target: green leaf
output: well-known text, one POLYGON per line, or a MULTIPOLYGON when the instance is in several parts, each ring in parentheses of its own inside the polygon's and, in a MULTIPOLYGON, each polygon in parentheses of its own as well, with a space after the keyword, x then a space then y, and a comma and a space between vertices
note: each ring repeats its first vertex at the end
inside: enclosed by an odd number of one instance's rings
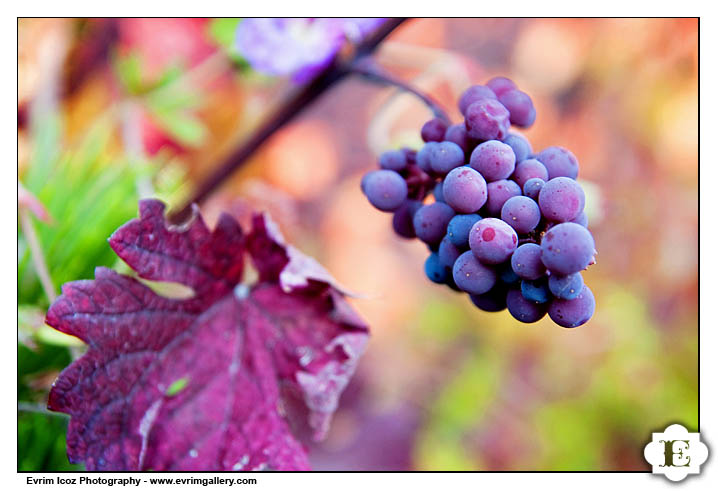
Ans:
POLYGON ((207 130, 199 118, 187 112, 177 111, 165 112, 153 113, 156 119, 157 124, 182 144, 190 146, 198 146, 203 142, 207 134, 207 130))

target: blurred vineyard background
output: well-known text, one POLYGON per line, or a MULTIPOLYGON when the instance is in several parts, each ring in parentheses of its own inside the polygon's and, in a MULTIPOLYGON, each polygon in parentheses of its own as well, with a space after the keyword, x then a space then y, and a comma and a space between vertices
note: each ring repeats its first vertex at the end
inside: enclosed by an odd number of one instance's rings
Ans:
MULTIPOLYGON (((373 329, 369 348, 341 401, 328 439, 310 449, 316 470, 647 470, 641 452, 651 433, 675 421, 697 430, 698 269, 697 19, 416 19, 402 25, 377 51, 379 64, 433 95, 459 120, 454 102, 465 87, 497 75, 511 76, 534 100, 539 117, 527 134, 535 150, 554 144, 568 147, 579 159, 590 224, 599 251, 598 262, 584 276, 598 300, 596 314, 588 324, 575 330, 560 329, 547 318, 524 326, 505 313, 481 313, 467 298, 425 280, 422 267, 427 251, 418 241, 402 241, 393 234, 389 216, 373 209, 359 191, 359 180, 384 149, 420 143, 419 127, 431 115, 415 98, 353 78, 341 82, 281 131, 201 207, 209 223, 224 209, 245 220, 251 207, 269 210, 289 240, 325 265, 341 283, 365 295, 352 301, 373 329)), ((66 417, 44 411, 49 386, 61 369, 82 352, 82 344, 43 325, 44 312, 63 282, 91 277, 97 264, 124 269, 105 241, 118 226, 136 215, 137 197, 154 195, 177 207, 293 88, 287 80, 258 74, 232 48, 237 19, 19 19, 18 166, 20 182, 18 252, 18 470, 73 470, 64 453, 66 417), (43 252, 47 276, 32 255, 33 247, 43 252)))

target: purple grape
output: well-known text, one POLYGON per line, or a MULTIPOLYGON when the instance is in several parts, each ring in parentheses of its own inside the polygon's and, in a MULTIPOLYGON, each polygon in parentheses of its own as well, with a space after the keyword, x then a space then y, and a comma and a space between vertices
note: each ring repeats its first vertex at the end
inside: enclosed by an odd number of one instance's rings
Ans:
POLYGON ((425 172, 430 173, 432 172, 431 165, 431 156, 434 150, 438 144, 438 142, 428 142, 417 152, 416 159, 416 164, 425 172))
POLYGON ((398 172, 406 168, 408 162, 406 153, 401 150, 390 150, 381 154, 379 158, 379 164, 382 169, 397 171, 398 172))
POLYGON ((495 77, 489 80, 486 84, 487 88, 488 87, 498 96, 506 92, 517 88, 516 84, 509 78, 498 76, 500 77, 495 77))
POLYGON ((445 203, 445 201, 443 193, 443 181, 438 181, 435 185, 432 192, 436 201, 445 203))
POLYGON ((468 247, 469 233, 474 224, 482 218, 477 214, 461 214, 453 217, 449 223, 447 229, 447 235, 453 244, 459 247, 465 248, 468 247))
POLYGON ((459 99, 458 106, 461 113, 465 115, 468 107, 472 104, 480 99, 497 99, 497 97, 491 89, 485 86, 479 85, 474 85, 465 90, 459 99))
POLYGON ((439 261, 441 265, 450 269, 453 268, 453 264, 462 252, 457 246, 452 243, 447 234, 442 240, 439 246, 438 253, 439 261))
POLYGON ((568 177, 572 179, 576 178, 578 174, 578 162, 575 156, 569 150, 556 146, 543 149, 535 158, 544 164, 548 172, 549 179, 560 177, 568 177))
POLYGON ((426 259, 424 267, 426 276, 434 283, 442 284, 445 283, 449 275, 449 270, 443 266, 441 264, 437 253, 433 253, 426 259))
POLYGON ((494 270, 478 261, 471 251, 466 251, 460 255, 454 264, 452 273, 455 284, 462 290, 471 294, 479 295, 488 292, 494 285, 496 281, 496 276, 494 270))
POLYGON ((518 240, 516 232, 507 223, 495 218, 484 218, 476 223, 471 229, 469 237, 469 243, 471 250, 478 260, 487 264, 498 264, 508 259, 513 253, 516 248, 518 240))
POLYGON ((584 227, 588 227, 588 218, 585 212, 586 211, 583 211, 573 219, 571 221, 572 223, 576 223, 584 227))
POLYGON ((521 283, 521 293, 524 298, 529 301, 541 304, 549 302, 552 297, 548 286, 546 277, 543 277, 536 280, 523 280, 521 283))
POLYGON ((531 178, 526 181, 523 187, 523 194, 537 202, 541 190, 545 184, 545 180, 538 178, 531 178))
POLYGON ((413 218, 415 213, 422 205, 421 201, 413 200, 406 200, 394 213, 392 220, 392 225, 395 232, 400 236, 408 239, 415 238, 416 236, 413 225, 413 218))
POLYGON ((433 118, 424 124, 421 130, 421 136, 424 142, 440 142, 442 141, 448 125, 443 119, 437 118, 433 118))
POLYGON ((476 144, 476 141, 472 139, 468 136, 465 124, 460 123, 448 127, 444 137, 444 141, 449 141, 459 145, 466 155, 471 151, 476 144))
MULTIPOLYGON (((520 277, 514 272, 512 266, 511 261, 507 261, 498 268, 499 274, 499 278, 503 284, 510 285, 516 283, 520 281, 520 277)), ((517 252, 515 250, 514 254, 517 252)))
POLYGON ((506 309, 506 303, 507 289, 502 285, 495 285, 492 289, 485 293, 480 295, 470 295, 470 298, 474 305, 480 309, 487 312, 498 312, 506 309))
POLYGON ((547 220, 554 222, 567 222, 572 220, 578 216, 583 210, 585 203, 585 195, 581 186, 577 182, 570 178, 566 177, 558 177, 548 181, 543 187, 540 192, 538 202, 542 213, 547 220))
POLYGON ((465 116, 465 123, 468 135, 472 138, 483 140, 491 140, 495 139, 502 140, 508 133, 510 125, 509 116, 509 112, 498 100, 484 98, 477 101, 468 106, 465 116))
POLYGON ((522 127, 529 127, 534 123, 536 116, 536 112, 531 99, 527 94, 517 89, 504 91, 498 98, 501 103, 510 111, 510 122, 515 125, 522 127))
POLYGON ((432 146, 429 152, 429 162, 432 170, 439 175, 445 175, 450 171, 464 164, 464 152, 459 145, 452 142, 444 141, 432 146))
POLYGON ((520 162, 527 159, 531 155, 532 151, 531 145, 526 138, 519 134, 515 133, 509 133, 507 137, 502 141, 512 148, 516 157, 516 162, 520 162))
POLYGON ((514 196, 506 201, 502 208, 501 215, 501 219, 513 227, 516 232, 520 234, 526 234, 534 230, 538 224, 541 218, 541 213, 538 206, 535 201, 530 198, 523 196, 514 196))
POLYGON ((506 144, 496 140, 492 140, 479 144, 473 151, 470 158, 470 166, 474 169, 481 173, 487 182, 491 182, 508 178, 514 171, 516 159, 512 148, 506 144))
POLYGON ((555 299, 551 302, 548 311, 550 318, 557 324, 563 327, 570 328, 577 327, 586 323, 593 315, 595 308, 595 299, 593 294, 589 287, 584 285, 581 291, 577 297, 571 300, 555 299))
POLYGON ((555 297, 566 300, 571 300, 579 296, 582 290, 584 283, 581 273, 577 272, 566 276, 554 275, 550 275, 548 285, 551 292, 555 297))
POLYGON ((556 225, 547 231, 541 242, 542 254, 542 262, 552 274, 567 275, 578 272, 584 269, 592 262, 595 252, 595 245, 592 235, 586 228, 574 223, 567 222, 556 225))
POLYGON ((539 178, 544 181, 548 180, 548 172, 544 165, 539 161, 535 159, 528 159, 521 161, 517 164, 514 172, 511 178, 522 188, 529 179, 534 178, 539 178))
POLYGON ((518 247, 511 256, 511 265, 512 269, 520 278, 528 280, 535 280, 545 275, 546 269, 541 259, 542 250, 539 245, 532 243, 527 243, 518 247))
POLYGON ((414 215, 413 223, 415 232, 418 238, 429 245, 438 244, 446 233, 446 229, 449 222, 454 215, 453 209, 445 203, 436 202, 431 204, 425 205, 418 209, 414 215))
POLYGON ((486 203, 487 197, 487 186, 485 181, 481 174, 470 167, 462 166, 451 171, 446 177, 443 183, 443 194, 447 204, 459 213, 463 214, 476 212, 486 203))
POLYGON ((487 185, 487 195, 486 208, 489 215, 496 216, 500 215, 501 210, 505 202, 512 197, 521 195, 521 189, 514 181, 508 180, 493 181, 487 185))
POLYGON ((389 170, 377 170, 368 173, 363 181, 363 189, 365 194, 372 205, 378 209, 384 211, 393 211, 399 208, 403 204, 407 197, 408 189, 406 182, 397 172, 389 170))
POLYGON ((520 290, 511 290, 507 293, 506 300, 506 305, 511 315, 517 320, 524 323, 532 323, 536 322, 545 316, 546 312, 546 304, 539 304, 526 300, 523 296, 520 290))

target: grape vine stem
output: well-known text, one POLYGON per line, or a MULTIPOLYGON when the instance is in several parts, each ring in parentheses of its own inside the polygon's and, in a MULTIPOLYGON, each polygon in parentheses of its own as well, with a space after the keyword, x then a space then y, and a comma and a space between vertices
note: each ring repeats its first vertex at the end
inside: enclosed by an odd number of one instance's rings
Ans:
MULTIPOLYGON (((407 18, 391 18, 386 21, 369 36, 355 47, 348 59, 343 59, 341 52, 327 68, 308 84, 294 92, 252 135, 232 152, 227 157, 205 181, 201 183, 190 199, 179 209, 170 213, 169 220, 175 223, 180 223, 190 217, 193 203, 200 203, 219 187, 223 182, 248 160, 253 153, 279 129, 292 120, 305 108, 317 99, 330 87, 352 73, 359 73, 366 77, 393 85, 418 95, 418 91, 401 82, 379 72, 369 72, 367 67, 357 69, 357 60, 365 60, 387 36, 404 22, 407 18), (362 74, 359 70, 365 70, 362 74)), ((431 101, 433 109, 439 107, 432 100, 422 94, 422 101, 431 101)))

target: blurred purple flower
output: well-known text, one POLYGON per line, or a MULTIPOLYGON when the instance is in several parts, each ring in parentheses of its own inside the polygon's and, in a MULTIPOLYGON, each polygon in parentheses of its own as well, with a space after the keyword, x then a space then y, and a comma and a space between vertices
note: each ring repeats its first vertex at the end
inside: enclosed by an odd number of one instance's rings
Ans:
POLYGON ((236 41, 239 53, 246 58, 253 68, 261 72, 273 75, 291 75, 294 82, 303 83, 312 79, 328 66, 346 39, 356 43, 385 21, 379 18, 249 18, 240 23, 237 30, 236 41))

